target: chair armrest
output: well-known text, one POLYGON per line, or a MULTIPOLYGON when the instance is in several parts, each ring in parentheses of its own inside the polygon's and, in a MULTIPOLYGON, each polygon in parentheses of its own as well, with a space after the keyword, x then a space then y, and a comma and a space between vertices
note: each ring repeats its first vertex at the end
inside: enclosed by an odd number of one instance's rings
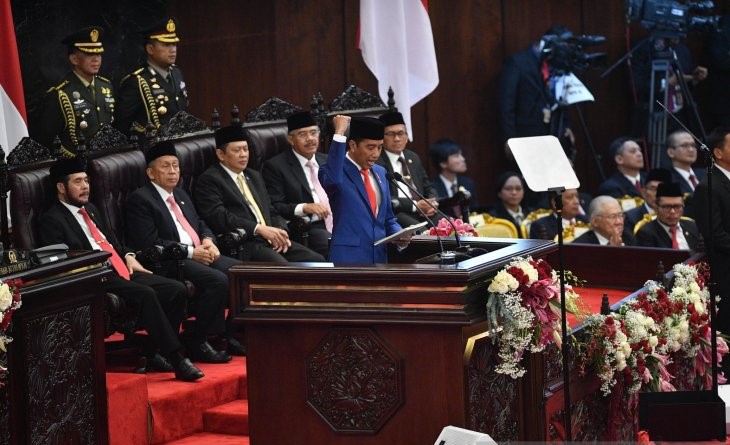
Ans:
POLYGON ((247 237, 247 233, 244 229, 240 228, 227 233, 216 235, 216 242, 221 252, 228 256, 235 258, 239 258, 239 255, 242 251, 242 246, 247 237))

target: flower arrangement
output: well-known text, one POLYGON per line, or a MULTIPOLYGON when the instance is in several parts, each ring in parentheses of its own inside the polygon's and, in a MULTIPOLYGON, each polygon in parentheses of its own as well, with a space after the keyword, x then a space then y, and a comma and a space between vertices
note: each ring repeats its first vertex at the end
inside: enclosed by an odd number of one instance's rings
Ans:
POLYGON ((437 223, 436 227, 431 227, 428 232, 428 235, 450 236, 454 236, 454 227, 456 228, 456 232, 460 237, 467 236, 478 236, 477 232, 471 224, 467 223, 460 219, 449 218, 453 224, 453 227, 446 218, 443 218, 437 223))
MULTIPOLYGON (((711 374, 707 370, 712 364, 709 319, 709 292, 706 286, 706 265, 676 264, 674 268, 674 283, 669 293, 658 283, 651 281, 646 282, 647 291, 642 293, 632 302, 626 305, 616 314, 590 316, 587 322, 587 342, 580 345, 582 364, 593 366, 602 382, 601 389, 605 395, 611 394, 614 386, 620 382, 626 396, 631 396, 639 391, 675 391, 677 386, 709 389, 712 385, 711 374), (669 372, 673 364, 687 361, 692 364, 688 377, 679 377, 669 372), (683 378, 691 380, 684 383, 683 378)), ((728 346, 723 338, 717 337, 718 364, 728 352, 728 346)), ((719 382, 724 383, 724 376, 719 375, 719 382)))
MULTIPOLYGON (((498 354, 500 361, 496 368, 496 372, 516 378, 523 376, 526 370, 520 363, 525 352, 541 352, 552 339, 559 345, 561 341, 560 304, 560 286, 557 275, 550 265, 545 260, 517 257, 496 274, 488 286, 489 297, 486 305, 488 321, 493 325, 501 328, 500 342, 498 354)), ((573 314, 578 312, 578 296, 569 284, 566 287, 566 309, 573 314)))
MULTIPOLYGON (((5 352, 8 343, 12 342, 12 338, 7 333, 14 312, 21 307, 21 295, 19 291, 22 285, 21 280, 12 280, 8 282, 0 282, 0 351, 5 352)), ((6 365, 0 360, 0 387, 4 379, 7 373, 6 365)))

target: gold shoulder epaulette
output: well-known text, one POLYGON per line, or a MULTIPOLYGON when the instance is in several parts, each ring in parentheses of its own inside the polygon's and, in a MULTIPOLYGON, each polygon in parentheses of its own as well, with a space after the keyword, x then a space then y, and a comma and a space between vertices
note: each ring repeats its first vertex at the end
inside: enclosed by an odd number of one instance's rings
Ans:
POLYGON ((97 75, 96 77, 105 82, 110 83, 112 82, 108 79, 102 76, 97 75))
POLYGON ((128 79, 133 76, 136 76, 140 74, 144 69, 145 68, 140 68, 135 71, 125 76, 121 79, 120 84, 125 82, 128 79))
POLYGON ((50 92, 59 90, 60 89, 70 82, 67 80, 65 80, 60 83, 60 84, 50 88, 46 91, 46 93, 50 93, 50 92))

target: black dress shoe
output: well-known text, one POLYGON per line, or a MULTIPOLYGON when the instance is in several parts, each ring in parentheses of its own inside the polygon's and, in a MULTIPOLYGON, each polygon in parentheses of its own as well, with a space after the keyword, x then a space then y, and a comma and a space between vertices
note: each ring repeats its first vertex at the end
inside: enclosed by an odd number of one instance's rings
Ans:
POLYGON ((237 339, 231 337, 227 339, 228 342, 227 351, 230 355, 241 356, 245 356, 247 352, 245 346, 240 343, 237 339))
POLYGON ((227 363, 233 358, 225 352, 216 350, 206 341, 196 346, 191 347, 187 349, 187 354, 191 360, 204 363, 227 363))
POLYGON ((201 378, 204 377, 204 373, 194 365, 192 363, 189 359, 185 358, 179 362, 175 371, 175 375, 176 379, 188 382, 192 382, 201 378))
POLYGON ((146 357, 146 368, 147 372, 172 372, 176 370, 169 361, 158 353, 156 353, 151 357, 146 357))

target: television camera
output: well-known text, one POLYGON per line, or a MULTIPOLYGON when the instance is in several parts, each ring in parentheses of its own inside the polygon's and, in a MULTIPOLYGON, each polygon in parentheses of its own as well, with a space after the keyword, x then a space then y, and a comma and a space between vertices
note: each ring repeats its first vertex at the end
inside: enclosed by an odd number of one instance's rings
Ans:
POLYGON ((706 31, 717 27, 719 17, 710 15, 696 15, 700 13, 707 13, 712 11, 714 7, 714 2, 710 0, 681 2, 670 0, 626 0, 626 12, 629 19, 635 21, 640 21, 641 26, 651 31, 655 37, 678 38, 686 37, 687 33, 691 30, 706 31))

